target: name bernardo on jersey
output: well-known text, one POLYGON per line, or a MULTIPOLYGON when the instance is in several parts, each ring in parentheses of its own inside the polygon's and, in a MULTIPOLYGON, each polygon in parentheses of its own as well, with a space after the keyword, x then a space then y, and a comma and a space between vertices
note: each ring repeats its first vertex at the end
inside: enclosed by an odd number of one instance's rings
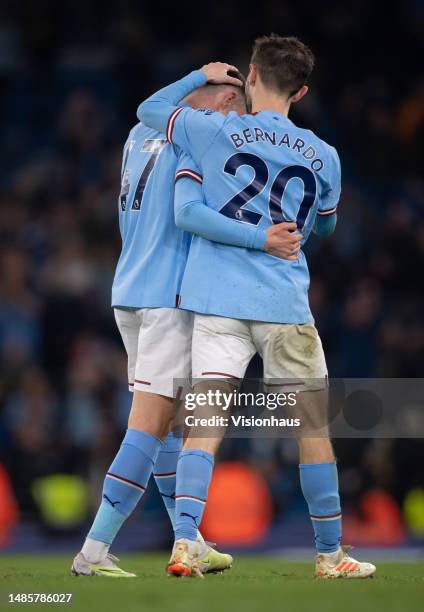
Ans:
POLYGON ((237 149, 246 144, 261 142, 269 144, 275 147, 286 147, 301 154, 303 158, 309 162, 311 169, 317 172, 321 171, 324 167, 324 163, 320 158, 316 157, 316 152, 315 148, 307 143, 300 137, 290 140, 290 135, 286 132, 282 135, 278 135, 275 131, 269 132, 258 127, 244 129, 240 132, 236 132, 228 135, 237 149))

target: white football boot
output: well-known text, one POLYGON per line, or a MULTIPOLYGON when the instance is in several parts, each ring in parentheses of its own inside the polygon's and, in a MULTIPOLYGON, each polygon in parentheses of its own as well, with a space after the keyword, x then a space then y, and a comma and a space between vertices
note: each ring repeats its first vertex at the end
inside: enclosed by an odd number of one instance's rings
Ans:
POLYGON ((198 541, 194 541, 186 539, 181 539, 175 541, 170 559, 166 569, 169 576, 182 577, 196 576, 202 578, 204 577, 200 567, 200 557, 205 551, 205 545, 198 541))
POLYGON ((218 552, 209 544, 202 540, 193 541, 186 539, 181 539, 175 542, 169 563, 166 568, 168 575, 178 577, 199 577, 203 578, 205 573, 219 573, 232 568, 233 559, 231 555, 218 552))
POLYGON ((367 578, 372 577, 376 570, 376 568, 373 564, 365 562, 360 562, 349 556, 346 552, 352 548, 351 546, 341 546, 339 550, 333 553, 318 553, 316 556, 316 562, 315 577, 322 579, 345 578, 350 579, 367 578))
POLYGON ((118 567, 119 559, 108 552, 102 559, 95 563, 90 562, 85 558, 84 554, 81 552, 75 556, 71 569, 71 573, 75 576, 101 576, 111 578, 131 578, 136 577, 136 574, 125 571, 118 567))

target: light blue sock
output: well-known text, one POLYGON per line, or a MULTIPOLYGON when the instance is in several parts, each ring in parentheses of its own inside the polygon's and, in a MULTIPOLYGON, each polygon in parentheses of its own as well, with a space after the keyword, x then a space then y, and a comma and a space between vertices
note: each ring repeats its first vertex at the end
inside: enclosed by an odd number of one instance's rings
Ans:
POLYGON ((185 538, 191 540, 196 540, 198 529, 200 525, 205 507, 214 464, 214 460, 212 455, 206 451, 195 449, 190 449, 181 451, 177 466, 176 497, 176 519, 175 540, 185 538))
POLYGON ((338 489, 338 478, 336 462, 319 464, 300 464, 300 477, 302 492, 308 504, 310 516, 315 534, 315 541, 318 552, 325 553, 335 552, 340 546, 342 529, 340 501, 338 489))
POLYGON ((171 521, 174 532, 176 527, 175 516, 176 473, 178 460, 183 444, 183 438, 175 436, 171 431, 164 441, 156 461, 153 472, 155 480, 171 521))
POLYGON ((126 518, 131 514, 145 491, 162 443, 158 438, 149 434, 132 429, 128 429, 117 454, 105 477, 102 501, 88 536, 88 538, 106 543, 110 545, 114 539, 126 518))

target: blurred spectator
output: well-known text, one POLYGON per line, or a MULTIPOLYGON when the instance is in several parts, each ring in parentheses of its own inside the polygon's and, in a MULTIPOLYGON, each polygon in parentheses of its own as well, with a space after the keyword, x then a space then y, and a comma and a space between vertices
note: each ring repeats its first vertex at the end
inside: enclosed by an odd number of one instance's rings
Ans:
POLYGON ((28 363, 37 361, 40 349, 40 330, 39 319, 41 304, 30 287, 29 279, 31 263, 27 254, 19 248, 10 247, 5 249, 1 257, 0 272, 2 280, 0 288, 0 343, 1 359, 9 367, 14 368, 28 363))

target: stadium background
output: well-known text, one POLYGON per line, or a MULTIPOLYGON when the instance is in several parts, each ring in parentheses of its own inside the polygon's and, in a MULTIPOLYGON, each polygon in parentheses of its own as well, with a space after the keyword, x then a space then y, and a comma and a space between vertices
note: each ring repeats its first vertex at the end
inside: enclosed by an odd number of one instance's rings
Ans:
MULTIPOLYGON (((0 200, 1 271, 0 298, 0 546, 5 550, 76 550, 97 503, 105 469, 116 450, 125 426, 130 400, 126 385, 125 358, 109 306, 111 283, 120 243, 116 215, 121 150, 139 102, 154 90, 210 60, 230 61, 246 71, 251 44, 255 36, 273 31, 298 35, 313 48, 318 60, 309 95, 292 114, 295 122, 312 129, 339 149, 344 177, 338 228, 333 238, 323 241, 311 239, 308 249, 312 280, 310 297, 332 376, 361 377, 420 377, 424 355, 423 287, 424 241, 424 184, 423 180, 424 82, 421 72, 424 28, 423 2, 410 0, 394 4, 364 1, 320 2, 268 0, 257 7, 246 2, 174 3, 51 1, 3 1, 0 11, 0 200)), ((336 440, 347 537, 351 543, 405 547, 418 553, 424 537, 423 444, 422 440, 336 440)), ((237 440, 223 445, 220 467, 250 466, 258 477, 263 495, 251 513, 250 530, 243 543, 252 550, 311 546, 311 530, 298 483, 296 451, 291 441, 237 440)), ((121 535, 116 548, 138 549, 164 547, 172 536, 154 484, 121 535)), ((232 518, 227 536, 241 544, 237 515, 232 518)))

